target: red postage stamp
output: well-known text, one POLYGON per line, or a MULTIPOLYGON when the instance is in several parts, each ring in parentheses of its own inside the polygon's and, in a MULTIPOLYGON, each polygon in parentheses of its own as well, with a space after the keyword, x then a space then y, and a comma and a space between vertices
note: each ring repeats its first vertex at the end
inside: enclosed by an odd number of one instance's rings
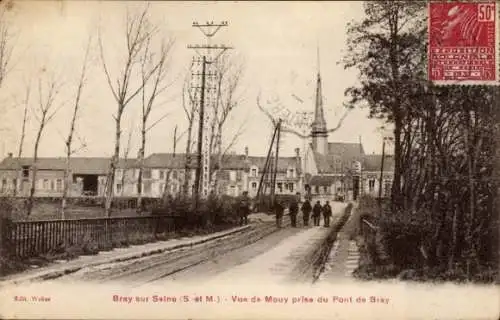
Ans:
POLYGON ((498 24, 497 5, 495 1, 472 2, 446 2, 430 2, 429 7, 429 40, 428 63, 428 79, 438 84, 498 84, 498 71, 499 67, 498 54, 498 24))

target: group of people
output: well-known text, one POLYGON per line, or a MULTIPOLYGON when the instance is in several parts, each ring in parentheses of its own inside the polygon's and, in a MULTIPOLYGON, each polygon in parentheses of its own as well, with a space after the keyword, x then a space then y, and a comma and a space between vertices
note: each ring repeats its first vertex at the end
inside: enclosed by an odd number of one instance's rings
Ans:
MULTIPOLYGON (((332 214, 332 209, 328 201, 322 206, 318 200, 313 207, 310 202, 307 198, 300 208, 303 215, 303 226, 309 226, 309 222, 311 215, 314 227, 320 225, 321 216, 323 216, 324 224, 325 227, 329 227, 332 214)), ((246 225, 248 222, 248 215, 250 212, 250 200, 246 191, 243 194, 239 203, 240 221, 240 225, 246 225)), ((275 214, 277 227, 281 228, 285 209, 285 206, 282 201, 279 200, 275 201, 273 210, 275 214)), ((297 217, 299 210, 299 203, 297 199, 293 199, 290 203, 288 208, 292 227, 297 227, 297 217)))

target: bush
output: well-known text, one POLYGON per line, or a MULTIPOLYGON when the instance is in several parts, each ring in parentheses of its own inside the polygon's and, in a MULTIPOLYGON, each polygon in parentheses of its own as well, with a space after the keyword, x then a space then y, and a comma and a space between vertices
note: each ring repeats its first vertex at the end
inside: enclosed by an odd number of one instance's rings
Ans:
POLYGON ((179 217, 180 225, 175 229, 189 229, 204 228, 208 226, 228 225, 232 225, 238 222, 237 202, 233 198, 226 196, 217 197, 215 196, 208 199, 201 199, 197 210, 194 206, 194 201, 190 198, 185 197, 167 198, 162 204, 152 208, 152 215, 167 215, 179 217))

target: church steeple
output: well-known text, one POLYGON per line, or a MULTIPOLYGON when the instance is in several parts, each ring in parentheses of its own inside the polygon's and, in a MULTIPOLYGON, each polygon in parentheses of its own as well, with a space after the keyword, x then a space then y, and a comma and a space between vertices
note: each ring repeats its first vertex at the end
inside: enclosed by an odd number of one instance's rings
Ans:
POLYGON ((314 120, 312 124, 312 130, 313 150, 321 154, 326 154, 328 151, 328 145, 327 138, 328 136, 326 123, 324 115, 323 104, 322 87, 320 71, 320 66, 319 47, 318 45, 317 52, 317 81, 316 86, 315 107, 315 111, 314 120))

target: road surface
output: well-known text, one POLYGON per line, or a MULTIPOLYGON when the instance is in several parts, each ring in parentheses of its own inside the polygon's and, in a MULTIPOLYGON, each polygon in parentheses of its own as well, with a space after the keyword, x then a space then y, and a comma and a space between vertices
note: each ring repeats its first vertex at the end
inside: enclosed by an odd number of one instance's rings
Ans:
MULTIPOLYGON (((285 281, 298 281, 301 275, 294 274, 302 264, 311 262, 303 260, 325 240, 331 229, 322 226, 316 227, 305 227, 299 224, 297 228, 291 228, 289 224, 289 217, 285 216, 284 227, 280 229, 276 227, 272 216, 259 222, 254 218, 250 220, 252 227, 248 230, 197 246, 159 254, 128 261, 89 268, 85 268, 77 272, 58 279, 57 281, 69 282, 77 280, 82 280, 88 282, 107 283, 117 281, 138 287, 149 284, 161 284, 173 281, 184 283, 208 283, 222 281, 242 279, 246 282, 253 278, 279 283, 285 281)), ((333 203, 334 220, 344 211, 345 205, 333 203)))

